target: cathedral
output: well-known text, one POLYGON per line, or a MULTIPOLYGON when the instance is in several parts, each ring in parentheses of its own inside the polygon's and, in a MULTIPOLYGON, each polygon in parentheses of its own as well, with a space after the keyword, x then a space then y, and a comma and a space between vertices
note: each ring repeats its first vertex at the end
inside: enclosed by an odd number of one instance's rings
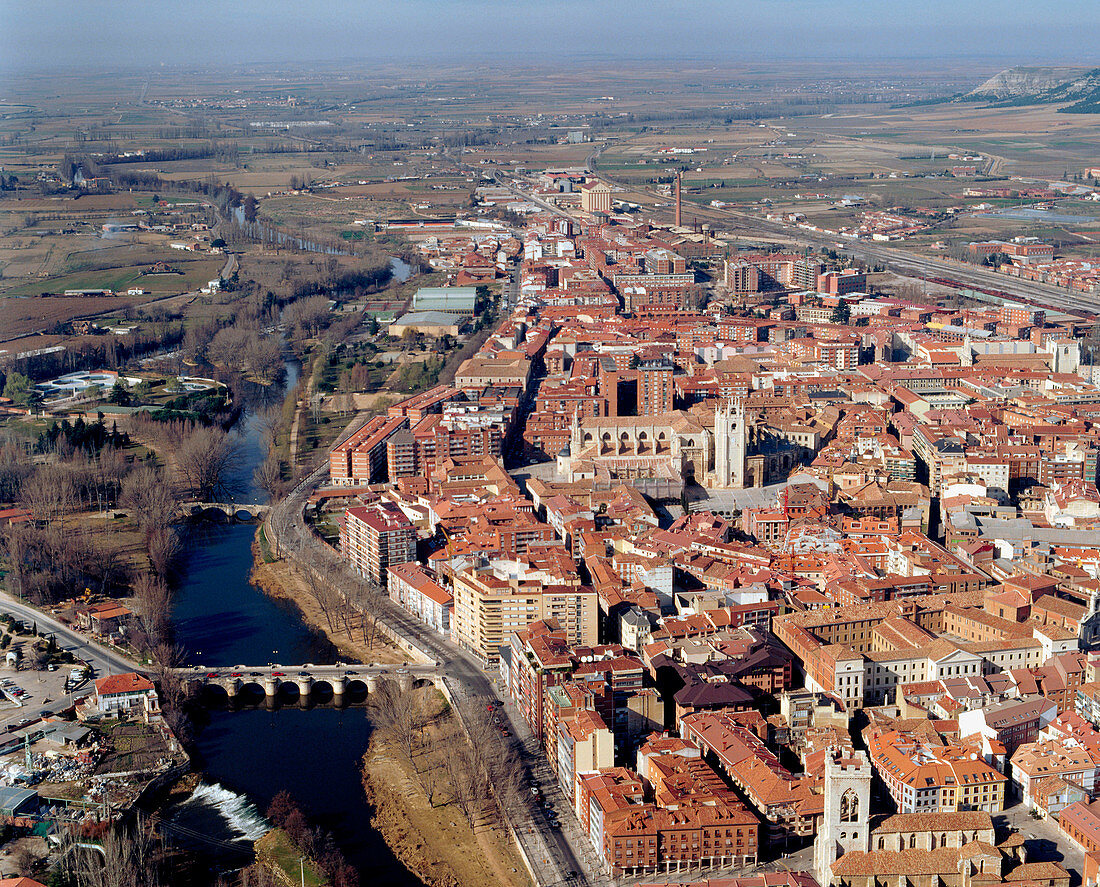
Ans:
POLYGON ((705 405, 647 416, 573 416, 568 444, 557 457, 558 474, 571 481, 589 477, 608 484, 625 482, 656 498, 678 498, 685 484, 695 483, 713 489, 736 489, 783 481, 802 462, 803 448, 783 438, 782 433, 750 415, 740 397, 730 404, 718 403, 711 417, 705 405))

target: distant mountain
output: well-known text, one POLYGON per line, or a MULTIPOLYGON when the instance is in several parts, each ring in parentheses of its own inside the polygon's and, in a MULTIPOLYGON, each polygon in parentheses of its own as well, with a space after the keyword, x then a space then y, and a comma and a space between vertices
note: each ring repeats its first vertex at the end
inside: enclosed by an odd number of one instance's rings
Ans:
POLYGON ((995 106, 1012 106, 1046 104, 1066 105, 1059 110, 1071 113, 1100 113, 1100 68, 1036 67, 1013 67, 997 74, 966 95, 959 97, 960 101, 988 101, 995 106))

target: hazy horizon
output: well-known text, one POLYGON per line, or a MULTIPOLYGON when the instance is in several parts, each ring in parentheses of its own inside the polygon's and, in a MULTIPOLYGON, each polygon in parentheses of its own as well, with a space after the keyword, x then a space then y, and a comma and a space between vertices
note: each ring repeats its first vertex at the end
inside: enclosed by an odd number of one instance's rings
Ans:
POLYGON ((653 10, 625 0, 603 2, 506 0, 404 0, 400 2, 333 0, 313 9, 307 4, 250 0, 228 4, 199 0, 185 6, 120 0, 90 0, 78 7, 52 0, 32 4, 0 0, 0 69, 9 77, 58 69, 134 70, 162 65, 174 67, 344 63, 354 66, 427 63, 549 64, 574 60, 591 63, 637 60, 736 64, 801 59, 838 63, 938 60, 959 64, 969 59, 989 65, 1038 64, 1089 65, 1097 56, 1094 35, 1100 23, 1100 3, 1068 0, 1051 9, 1018 2, 927 0, 902 6, 890 0, 708 0, 667 2, 653 10))

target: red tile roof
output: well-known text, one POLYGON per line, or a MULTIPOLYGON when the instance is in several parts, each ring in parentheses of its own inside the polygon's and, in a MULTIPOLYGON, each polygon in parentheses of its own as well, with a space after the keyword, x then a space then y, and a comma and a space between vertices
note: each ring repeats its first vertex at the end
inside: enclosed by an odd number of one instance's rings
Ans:
POLYGON ((155 688, 151 681, 139 674, 133 672, 100 678, 95 681, 96 691, 99 696, 151 691, 155 688))

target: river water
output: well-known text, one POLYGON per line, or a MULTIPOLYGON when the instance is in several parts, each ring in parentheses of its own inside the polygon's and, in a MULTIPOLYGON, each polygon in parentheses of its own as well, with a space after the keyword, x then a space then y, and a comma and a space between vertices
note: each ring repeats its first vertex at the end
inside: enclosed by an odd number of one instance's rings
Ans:
MULTIPOLYGON (((215 855, 217 865, 231 868, 242 863, 251 843, 267 828, 262 816, 275 793, 288 790, 311 819, 331 831, 348 860, 359 869, 363 883, 410 887, 421 884, 393 856, 379 834, 369 827, 369 812, 358 768, 371 731, 364 707, 333 708, 322 705, 307 710, 293 702, 274 708, 244 705, 237 710, 213 707, 197 735, 194 765, 205 777, 191 797, 165 814, 187 843, 186 833, 198 833, 221 843, 221 849, 208 841, 194 846, 215 855)), ((173 612, 177 641, 187 650, 190 663, 212 668, 239 665, 334 663, 336 651, 327 640, 304 624, 295 606, 268 597, 249 581, 255 525, 210 525, 198 528, 190 538, 173 612)), ((245 390, 245 411, 237 428, 246 455, 238 469, 238 483, 246 492, 237 498, 243 502, 263 502, 264 494, 252 485, 252 471, 264 459, 257 410, 296 383, 300 367, 288 361, 286 383, 277 390, 245 390)))

